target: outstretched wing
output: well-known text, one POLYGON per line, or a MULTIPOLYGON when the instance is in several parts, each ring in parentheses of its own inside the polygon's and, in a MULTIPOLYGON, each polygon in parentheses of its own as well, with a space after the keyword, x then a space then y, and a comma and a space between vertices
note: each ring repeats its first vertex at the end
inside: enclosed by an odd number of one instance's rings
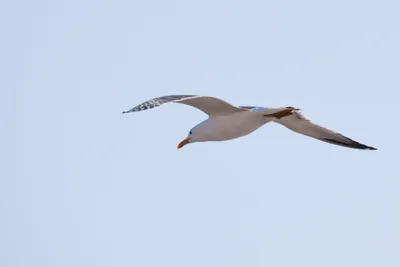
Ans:
POLYGON ((217 116, 230 114, 236 112, 246 110, 232 105, 223 100, 213 97, 202 96, 192 95, 170 95, 168 96, 164 96, 151 99, 142 103, 127 111, 125 111, 122 113, 136 112, 154 108, 169 102, 178 103, 189 105, 198 109, 210 116, 217 116))
POLYGON ((312 122, 298 111, 296 111, 291 115, 275 121, 276 122, 283 125, 288 128, 295 132, 326 142, 336 145, 357 149, 371 150, 375 150, 377 149, 360 143, 353 140, 341 134, 336 132, 320 126, 312 122))

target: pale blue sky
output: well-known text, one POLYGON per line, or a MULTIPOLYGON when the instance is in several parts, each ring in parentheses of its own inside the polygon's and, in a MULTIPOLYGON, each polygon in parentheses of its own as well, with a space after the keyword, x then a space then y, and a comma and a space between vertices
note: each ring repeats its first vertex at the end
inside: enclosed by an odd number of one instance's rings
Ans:
POLYGON ((400 80, 400 1, 166 1, 42 1, 3 1, 0 8, 2 92, 2 118, 11 124, 3 133, 2 174, 0 181, 0 267, 113 266, 159 267, 164 266, 269 266, 400 267, 400 192, 398 107, 400 80), (187 106, 170 104, 147 112, 122 115, 122 111, 150 98, 169 94, 196 94, 216 96, 238 105, 297 106, 312 120, 368 145, 378 147, 379 151, 359 151, 331 145, 296 134, 279 125, 269 124, 248 136, 228 142, 195 144, 176 150, 176 146, 205 115, 187 106))

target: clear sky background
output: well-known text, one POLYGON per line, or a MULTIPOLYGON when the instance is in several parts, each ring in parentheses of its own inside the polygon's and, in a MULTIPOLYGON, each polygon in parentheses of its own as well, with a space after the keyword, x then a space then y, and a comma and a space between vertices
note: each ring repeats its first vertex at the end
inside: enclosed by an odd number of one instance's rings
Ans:
POLYGON ((126 0, 106 1, 37 1, 17 0, 0 3, 2 116, 3 120, 0 192, 0 267, 117 266, 158 267, 262 266, 400 267, 400 172, 399 145, 400 1, 130 1, 126 0), (194 125, 206 118, 205 114, 188 106, 171 104, 146 112, 124 115, 120 113, 150 98, 170 94, 196 94, 220 97, 236 105, 297 106, 312 120, 368 145, 378 147, 379 151, 361 151, 335 146, 296 134, 277 124, 268 124, 250 135, 230 142, 193 144, 176 151, 176 146, 194 125))

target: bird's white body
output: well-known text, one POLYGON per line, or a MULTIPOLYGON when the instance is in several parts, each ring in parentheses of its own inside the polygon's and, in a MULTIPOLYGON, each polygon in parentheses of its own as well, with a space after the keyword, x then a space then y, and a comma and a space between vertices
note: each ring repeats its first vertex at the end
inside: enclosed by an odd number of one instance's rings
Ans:
POLYGON ((224 141, 233 139, 241 137, 249 134, 253 132, 262 126, 266 123, 274 120, 270 117, 265 117, 262 112, 244 111, 242 112, 232 113, 232 114, 213 117, 210 117, 193 128, 196 133, 196 141, 200 142, 209 141, 224 141))
POLYGON ((251 133, 260 127, 265 123, 262 116, 260 114, 249 112, 239 112, 231 115, 219 116, 210 118, 197 125, 194 129, 198 134, 198 141, 222 141, 229 140, 244 136, 251 133))

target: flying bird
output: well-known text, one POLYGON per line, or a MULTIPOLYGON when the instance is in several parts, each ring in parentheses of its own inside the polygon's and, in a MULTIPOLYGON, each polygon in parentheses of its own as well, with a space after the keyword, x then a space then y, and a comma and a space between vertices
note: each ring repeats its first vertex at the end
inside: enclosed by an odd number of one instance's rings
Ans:
POLYGON ((121 113, 138 112, 154 108, 169 102, 189 105, 202 111, 208 115, 208 118, 191 129, 185 139, 177 145, 178 150, 189 143, 213 141, 225 141, 241 137, 250 134, 265 124, 271 122, 278 123, 295 132, 332 144, 355 149, 370 150, 376 150, 376 148, 365 145, 355 141, 339 133, 317 125, 301 114, 300 109, 292 107, 271 108, 255 106, 235 106, 221 99, 207 96, 191 95, 169 95, 151 99, 140 104, 129 110, 121 113))

